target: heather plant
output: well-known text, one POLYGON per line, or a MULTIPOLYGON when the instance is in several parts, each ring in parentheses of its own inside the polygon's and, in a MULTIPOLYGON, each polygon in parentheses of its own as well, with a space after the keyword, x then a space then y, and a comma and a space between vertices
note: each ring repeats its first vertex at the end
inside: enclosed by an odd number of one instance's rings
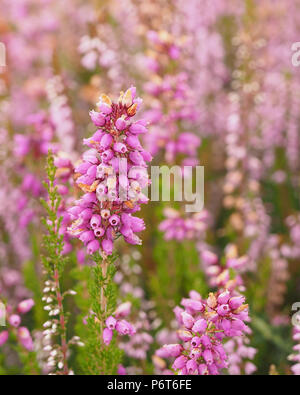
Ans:
POLYGON ((63 255, 63 236, 60 231, 62 221, 62 217, 58 217, 58 210, 61 203, 61 198, 55 185, 55 175, 57 169, 54 164, 54 157, 49 153, 47 161, 47 173, 48 181, 44 185, 48 193, 48 200, 42 200, 43 205, 47 212, 47 218, 43 221, 48 233, 44 237, 44 243, 45 253, 42 258, 45 271, 45 279, 43 293, 44 309, 48 314, 48 319, 43 325, 44 329, 43 334, 46 339, 50 341, 48 345, 44 347, 44 351, 48 352, 47 364, 50 371, 59 374, 68 375, 73 372, 68 366, 69 350, 71 344, 79 344, 79 338, 74 337, 70 339, 67 338, 68 313, 66 313, 64 305, 64 300, 67 295, 71 295, 75 292, 71 290, 62 291, 61 275, 63 275, 65 266, 67 261, 67 257, 63 255))

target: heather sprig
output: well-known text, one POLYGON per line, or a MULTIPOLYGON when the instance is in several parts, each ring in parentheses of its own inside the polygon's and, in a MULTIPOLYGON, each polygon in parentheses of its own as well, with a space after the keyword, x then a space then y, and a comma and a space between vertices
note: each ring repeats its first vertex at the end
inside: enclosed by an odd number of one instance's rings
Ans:
POLYGON ((48 233, 43 237, 45 253, 42 258, 45 271, 45 283, 43 300, 45 304, 44 310, 48 313, 49 317, 48 321, 44 323, 44 338, 50 343, 43 349, 49 353, 47 363, 49 369, 51 373, 68 375, 73 373, 68 364, 69 350, 71 344, 82 345, 78 337, 74 337, 68 340, 67 335, 68 315, 65 311, 64 304, 64 300, 67 295, 75 293, 71 290, 62 291, 62 284, 61 278, 68 258, 63 255, 64 242, 63 240, 64 236, 60 231, 62 220, 58 215, 59 206, 61 202, 61 198, 55 185, 55 177, 57 169, 54 164, 54 157, 50 152, 47 159, 47 170, 48 181, 44 185, 48 193, 48 200, 41 200, 42 204, 47 212, 47 218, 42 219, 48 233))
POLYGON ((105 327, 105 322, 114 312, 116 308, 117 294, 117 290, 116 285, 113 281, 115 273, 115 267, 114 263, 116 256, 114 255, 104 258, 97 252, 92 257, 95 265, 90 269, 91 273, 89 284, 90 308, 89 314, 85 321, 87 326, 85 346, 81 351, 79 358, 80 367, 85 374, 93 374, 97 375, 110 374, 116 374, 118 366, 121 360, 122 352, 116 345, 116 340, 111 337, 109 342, 107 342, 105 327))

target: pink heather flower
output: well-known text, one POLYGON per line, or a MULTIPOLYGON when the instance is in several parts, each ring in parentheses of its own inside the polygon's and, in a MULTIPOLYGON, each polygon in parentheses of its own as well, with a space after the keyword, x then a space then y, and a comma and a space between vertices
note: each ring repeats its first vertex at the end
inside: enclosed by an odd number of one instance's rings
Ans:
POLYGON ((230 310, 229 305, 225 304, 223 304, 219 306, 218 307, 217 311, 219 315, 223 316, 227 315, 230 310))
POLYGON ((119 319, 112 316, 109 316, 106 320, 106 327, 103 332, 103 339, 105 343, 105 344, 109 345, 113 335, 113 331, 115 330, 119 335, 127 335, 132 336, 136 334, 136 330, 135 329, 130 323, 125 320, 119 320, 119 319))
POLYGON ((230 308, 234 310, 240 307, 244 302, 245 298, 242 296, 236 296, 238 297, 234 297, 229 300, 229 304, 230 308))
POLYGON ((16 328, 19 327, 19 326, 21 322, 21 317, 18 315, 14 314, 9 317, 9 321, 10 325, 11 325, 16 328))
POLYGON ((185 356, 181 355, 181 356, 176 358, 172 366, 173 369, 175 370, 179 370, 183 369, 186 365, 187 361, 188 363, 188 358, 185 356))
POLYGON ((188 313, 184 312, 180 315, 182 316, 182 320, 185 326, 189 329, 193 327, 194 323, 194 318, 188 313))
POLYGON ((195 337, 193 337, 191 341, 191 345, 194 347, 198 347, 200 345, 201 341, 199 337, 197 336, 195 337))
POLYGON ((98 240, 92 240, 94 241, 90 241, 87 246, 87 251, 89 255, 90 255, 94 254, 98 249, 99 251, 100 245, 98 240))
POLYGON ((194 359, 190 360, 189 360, 186 365, 187 373, 190 375, 194 374, 196 371, 198 374, 198 365, 194 359))
POLYGON ((112 215, 109 219, 109 223, 113 226, 117 226, 120 222, 120 217, 116 215, 112 215))
POLYGON ((94 232, 90 231, 86 231, 82 233, 79 238, 80 238, 81 241, 85 243, 89 243, 91 241, 95 239, 94 232))
POLYGON ((116 326, 116 328, 115 328, 118 333, 122 335, 133 335, 135 331, 135 330, 132 325, 125 320, 120 320, 122 321, 117 321, 116 326))
POLYGON ((106 326, 111 330, 115 329, 117 321, 114 317, 111 316, 107 318, 106 322, 106 326))
POLYGON ((70 235, 78 238, 87 246, 90 254, 98 250, 105 255, 112 255, 114 240, 122 235, 127 243, 135 245, 141 244, 141 239, 135 234, 145 229, 144 220, 132 216, 135 212, 140 210, 140 205, 149 202, 141 190, 149 184, 146 163, 152 159, 151 155, 143 149, 136 135, 147 131, 147 121, 131 122, 142 102, 136 96, 136 88, 130 88, 120 96, 118 102, 113 102, 105 95, 101 95, 98 105, 98 112, 94 111, 90 113, 92 121, 99 128, 90 139, 84 140, 90 149, 83 154, 83 162, 74 169, 80 175, 75 179, 79 187, 83 190, 84 194, 68 211, 71 218, 72 224, 68 229, 70 235))
POLYGON ((17 335, 20 342, 23 346, 25 348, 29 351, 33 351, 34 348, 33 343, 29 330, 25 327, 19 327, 18 330, 17 335))
POLYGON ((35 304, 35 303, 33 299, 26 299, 19 303, 18 307, 18 311, 22 314, 24 314, 30 311, 35 304))
POLYGON ((162 349, 162 350, 168 358, 169 357, 178 357, 181 353, 183 349, 182 345, 178 344, 170 344, 168 345, 164 345, 162 349))
POLYGON ((181 303, 183 306, 195 312, 197 311, 199 312, 203 310, 203 306, 202 302, 198 300, 188 299, 183 299, 181 303))
POLYGON ((207 327, 207 321, 204 319, 198 319, 194 324, 192 328, 193 332, 198 333, 204 333, 206 331, 207 327))
MULTIPOLYGON (((156 351, 156 355, 161 358, 168 358, 175 357, 176 359, 173 364, 173 369, 179 374, 219 374, 221 370, 227 367, 228 351, 223 345, 223 340, 228 340, 228 338, 237 338, 242 339, 240 336, 247 332, 248 328, 243 321, 248 320, 248 314, 247 305, 241 304, 238 311, 232 308, 227 304, 222 302, 228 302, 235 297, 227 290, 223 291, 221 290, 215 294, 211 293, 207 299, 203 300, 199 294, 195 292, 190 292, 191 299, 183 299, 181 304, 185 307, 185 310, 177 306, 174 310, 178 323, 181 328, 177 333, 178 337, 184 344, 176 344, 166 345, 156 351), (198 301, 201 305, 195 305, 196 309, 191 309, 191 301, 198 301), (174 355, 170 352, 174 350, 174 355)), ((240 300, 244 301, 243 296, 240 300)))
POLYGON ((126 372, 126 370, 123 365, 119 365, 118 367, 117 374, 120 375, 124 375, 128 374, 126 372))
POLYGON ((92 121, 95 125, 96 126, 100 127, 104 125, 105 123, 105 117, 104 115, 93 110, 91 111, 90 112, 90 116, 92 121))
POLYGON ((126 128, 127 124, 124 118, 118 118, 116 121, 116 127, 119 131, 123 131, 126 128))
POLYGON ((107 255, 111 255, 113 250, 113 243, 112 241, 108 239, 104 239, 101 244, 101 246, 103 250, 107 255))
POLYGON ((217 300, 219 304, 226 304, 230 298, 230 292, 226 291, 222 293, 218 296, 217 300))
POLYGON ((113 331, 111 329, 107 328, 105 328, 103 332, 103 340, 106 345, 109 345, 112 339, 113 335, 113 331))
POLYGON ((1 332, 0 333, 0 347, 6 343, 9 337, 9 335, 8 331, 3 331, 1 332))
POLYGON ((206 361, 207 365, 211 365, 212 364, 214 359, 213 360, 213 356, 210 350, 209 349, 205 349, 207 350, 204 350, 203 355, 204 360, 206 361))
POLYGON ((125 302, 118 306, 114 314, 119 320, 119 318, 123 318, 129 315, 131 310, 132 305, 131 302, 125 302))

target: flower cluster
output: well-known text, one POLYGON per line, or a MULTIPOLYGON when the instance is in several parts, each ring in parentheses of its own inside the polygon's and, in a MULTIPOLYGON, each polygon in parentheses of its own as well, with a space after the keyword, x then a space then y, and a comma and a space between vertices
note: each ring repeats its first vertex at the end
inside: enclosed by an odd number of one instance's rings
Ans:
POLYGON ((181 328, 178 332, 178 337, 184 344, 173 344, 165 345, 155 353, 158 357, 165 358, 176 357, 172 367, 176 373, 183 374, 215 375, 220 373, 222 369, 227 367, 227 355, 223 346, 223 340, 237 336, 242 336, 247 327, 244 322, 248 317, 248 305, 244 303, 244 296, 232 296, 228 290, 216 293, 217 294, 210 293, 208 298, 204 301, 201 297, 195 290, 190 293, 190 298, 181 300, 181 303, 184 308, 176 307, 174 311, 178 322, 181 328))
POLYGON ((132 336, 136 334, 136 329, 127 321, 124 319, 122 319, 130 314, 131 306, 131 302, 127 302, 120 305, 116 310, 113 317, 112 315, 107 318, 105 322, 106 323, 106 327, 103 332, 103 340, 106 345, 109 345, 112 339, 114 330, 120 335, 124 336, 125 335, 132 336))
POLYGON ((138 136, 147 132, 146 122, 142 120, 132 123, 132 119, 141 105, 141 99, 136 98, 136 88, 131 88, 122 93, 117 103, 113 103, 107 95, 102 95, 98 104, 99 112, 91 111, 90 115, 94 124, 99 128, 93 136, 83 142, 91 148, 83 154, 83 162, 75 168, 77 180, 77 184, 85 193, 81 199, 75 202, 75 206, 68 210, 74 221, 69 230, 72 235, 78 238, 87 245, 88 253, 92 254, 100 249, 107 255, 111 255, 113 250, 113 242, 118 236, 123 235, 126 242, 133 244, 141 244, 141 240, 135 233, 144 230, 145 226, 142 219, 132 216, 132 214, 139 210, 142 203, 147 203, 148 199, 142 192, 142 188, 149 185, 146 162, 152 161, 151 155, 141 147, 138 136))
POLYGON ((1 320, 1 314, 5 314, 7 320, 9 325, 8 330, 0 332, 0 346, 4 345, 8 341, 9 337, 9 331, 16 332, 16 336, 20 343, 25 349, 29 351, 33 351, 34 347, 32 338, 29 331, 25 326, 21 326, 21 318, 20 314, 25 314, 31 310, 35 303, 34 303, 33 299, 27 299, 20 302, 17 307, 16 311, 12 311, 14 310, 8 305, 5 312, 0 309, 0 322, 1 320))
POLYGON ((209 213, 207 210, 203 210, 199 213, 195 213, 189 216, 183 216, 177 211, 171 208, 166 208, 164 212, 166 219, 161 222, 159 226, 159 229, 164 232, 164 238, 167 240, 176 240, 181 241, 185 239, 192 240, 198 240, 203 237, 211 222, 211 218, 209 213))
POLYGON ((182 70, 179 62, 185 42, 183 37, 177 37, 164 30, 158 31, 150 30, 147 35, 150 44, 153 48, 145 59, 145 65, 149 70, 152 75, 150 81, 146 83, 144 87, 146 92, 153 98, 155 105, 151 104, 151 108, 145 113, 145 117, 149 120, 152 126, 151 131, 146 137, 145 141, 151 153, 155 155, 162 149, 165 153, 165 158, 168 163, 174 163, 178 156, 183 158, 182 163, 186 165, 193 165, 198 163, 197 156, 197 151, 201 143, 201 138, 191 131, 195 128, 195 123, 198 114, 189 84, 188 73, 182 70))

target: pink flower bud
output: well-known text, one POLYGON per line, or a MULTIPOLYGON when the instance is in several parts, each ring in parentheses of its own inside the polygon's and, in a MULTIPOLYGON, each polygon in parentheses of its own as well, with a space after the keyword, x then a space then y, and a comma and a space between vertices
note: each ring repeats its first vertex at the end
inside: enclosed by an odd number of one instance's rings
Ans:
POLYGON ((201 344, 206 348, 210 348, 211 346, 211 342, 209 336, 205 335, 203 335, 202 337, 201 335, 200 341, 201 339, 201 344))
POLYGON ((92 164, 88 162, 84 162, 82 163, 75 168, 75 172, 82 174, 86 174, 87 170, 92 166, 92 164))
POLYGON ((184 324, 186 328, 191 329, 193 327, 194 323, 194 318, 188 313, 184 311, 184 312, 181 313, 181 316, 184 324))
POLYGON ((92 216, 93 215, 93 211, 91 209, 87 208, 85 209, 80 213, 80 217, 85 220, 89 220, 92 216))
POLYGON ((204 310, 204 306, 203 305, 200 301, 192 299, 182 299, 181 304, 185 307, 193 310, 197 312, 199 311, 199 312, 204 310))
POLYGON ((99 108, 102 113, 106 115, 107 115, 111 114, 112 110, 111 106, 108 105, 108 104, 101 102, 99 103, 98 104, 99 108))
POLYGON ((105 229, 101 227, 94 229, 94 235, 97 237, 102 237, 105 233, 105 229))
POLYGON ((117 226, 120 222, 120 217, 117 215, 112 215, 109 219, 109 223, 113 226, 117 226))
POLYGON ((107 318, 106 322, 106 326, 111 330, 115 329, 117 321, 114 317, 111 316, 107 318))
POLYGON ((126 375, 126 370, 123 365, 118 365, 118 367, 117 374, 120 375, 126 375))
POLYGON ((112 241, 108 239, 104 239, 101 244, 103 250, 107 255, 111 255, 113 250, 113 243, 112 241))
POLYGON ((198 367, 199 376, 200 375, 208 375, 208 369, 206 364, 200 364, 198 367))
POLYGON ((230 321, 226 319, 222 319, 221 324, 221 328, 225 331, 229 331, 227 330, 231 329, 231 321, 230 321))
POLYGON ((106 150, 101 154, 101 156, 102 160, 106 162, 107 162, 111 159, 113 158, 114 154, 112 150, 110 149, 106 150))
POLYGON ((198 374, 198 365, 194 359, 190 360, 189 360, 186 365, 187 373, 191 375, 195 373, 196 371, 198 374))
POLYGON ((9 335, 8 331, 3 331, 1 332, 0 333, 0 347, 6 343, 9 337, 9 335))
POLYGON ((201 348, 195 347, 197 348, 193 348, 191 351, 189 357, 190 355, 190 358, 196 359, 200 358, 200 357, 202 353, 202 352, 201 348))
POLYGON ((91 111, 90 112, 90 116, 92 121, 97 127, 101 127, 104 126, 105 122, 105 116, 102 114, 93 110, 91 111))
POLYGON ((163 350, 164 350, 168 358, 169 357, 178 357, 181 353, 183 349, 182 345, 178 344, 168 344, 163 346, 163 350))
POLYGON ((179 357, 175 359, 174 364, 173 362, 172 368, 175 370, 183 369, 185 367, 188 360, 188 358, 187 357, 182 355, 182 356, 179 357))
POLYGON ((228 304, 225 304, 218 306, 217 311, 218 314, 222 316, 224 316, 228 314, 230 310, 229 306, 228 304))
POLYGON ((229 305, 232 310, 234 310, 238 308, 244 303, 245 299, 243 296, 236 296, 238 297, 234 297, 229 300, 229 305))
POLYGON ((118 118, 116 122, 116 127, 119 131, 123 131, 126 127, 127 125, 125 120, 121 117, 122 118, 118 118))
POLYGON ((204 359, 208 365, 211 365, 213 362, 213 356, 211 351, 207 349, 203 351, 203 355, 202 353, 204 359))
POLYGON ((140 232, 144 230, 145 230, 145 224, 143 219, 136 217, 131 217, 131 228, 133 232, 140 232))
POLYGON ((93 229, 94 229, 98 228, 101 224, 101 216, 99 215, 93 215, 90 221, 90 224, 93 229))
POLYGON ((101 141, 100 144, 102 148, 106 149, 111 145, 113 141, 113 137, 109 134, 108 133, 104 134, 102 138, 101 137, 101 141))
POLYGON ((117 308, 114 314, 117 318, 121 318, 125 317, 130 314, 132 304, 130 303, 132 302, 126 302, 121 304, 117 307, 117 308))
POLYGON ((95 239, 94 232, 90 231, 86 231, 82 233, 79 238, 83 243, 87 243, 95 239))
POLYGON ((21 301, 18 305, 18 311, 22 314, 24 314, 31 310, 35 303, 33 299, 28 299, 21 301))
POLYGON ((147 132, 147 128, 141 124, 137 123, 133 124, 132 124, 129 129, 132 134, 143 134, 147 132))
POLYGON ((93 165, 91 166, 90 166, 86 174, 87 174, 87 176, 94 178, 96 178, 97 169, 97 165, 93 165))
POLYGON ((226 291, 222 293, 218 296, 217 300, 219 304, 226 304, 228 301, 230 297, 230 293, 227 291, 226 291))
POLYGON ((29 351, 33 351, 34 348, 33 343, 29 330, 25 327, 20 327, 18 330, 17 335, 20 342, 23 346, 25 348, 29 351))
POLYGON ((142 149, 142 147, 137 136, 131 135, 129 135, 126 139, 126 144, 128 144, 131 148, 136 149, 142 149))
MULTIPOLYGON (((97 241, 99 240, 93 240, 92 242, 91 240, 87 246, 87 251, 89 255, 90 253, 90 255, 94 253, 98 250, 99 250, 100 246, 99 242, 97 241)), ((93 235, 94 237, 94 234, 93 235)))
POLYGON ((131 324, 130 324, 125 320, 120 320, 122 321, 117 321, 116 325, 116 329, 119 334, 124 335, 133 335, 135 332, 135 330, 131 324))
POLYGON ((10 325, 11 325, 16 328, 19 327, 20 323, 21 323, 21 319, 19 315, 14 314, 9 317, 9 321, 10 325))
POLYGON ((244 331, 246 327, 246 326, 243 321, 239 320, 240 319, 236 319, 231 322, 231 328, 235 330, 242 331, 244 331))
POLYGON ((100 129, 98 129, 93 135, 91 138, 93 141, 100 142, 105 132, 104 132, 100 129))
POLYGON ((132 162, 136 165, 144 165, 144 163, 145 163, 143 158, 140 153, 136 151, 132 151, 131 153, 130 151, 129 157, 132 162))
POLYGON ((193 347, 197 347, 199 346, 201 342, 199 337, 197 336, 196 336, 191 340, 191 344, 193 347))
POLYGON ((107 328, 106 327, 103 331, 103 338, 104 344, 108 346, 110 343, 112 339, 113 335, 113 331, 111 329, 107 328))
POLYGON ((205 264, 212 265, 216 264, 218 261, 218 256, 210 251, 206 250, 202 252, 201 257, 205 264))
POLYGON ((114 151, 119 153, 123 153, 123 154, 127 152, 127 148, 125 144, 118 142, 119 143, 115 143, 113 146, 114 151))
POLYGON ((196 321, 192 328, 193 332, 198 333, 203 333, 205 332, 207 327, 207 323, 205 319, 200 319, 196 321))

